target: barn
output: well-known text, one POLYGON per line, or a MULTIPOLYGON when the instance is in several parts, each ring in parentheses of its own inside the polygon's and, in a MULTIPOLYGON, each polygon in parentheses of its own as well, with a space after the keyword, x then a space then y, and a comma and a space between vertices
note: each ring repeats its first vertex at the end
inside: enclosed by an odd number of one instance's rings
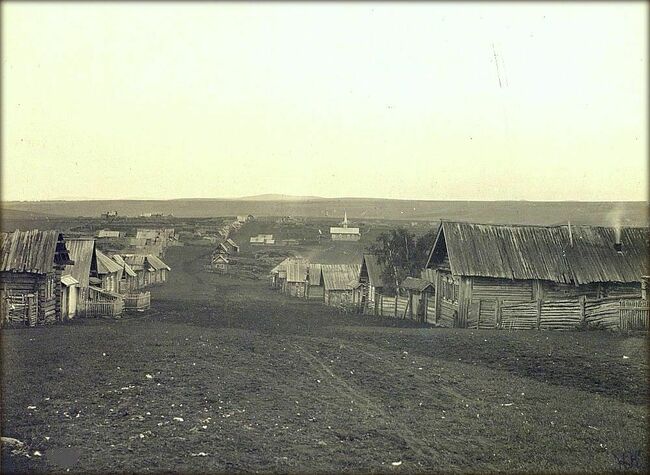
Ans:
POLYGON ((311 263, 308 265, 307 278, 307 298, 313 299, 317 299, 324 300, 324 288, 322 280, 322 265, 315 263, 311 263))
POLYGON ((382 293, 384 285, 382 276, 384 267, 379 264, 377 256, 369 254, 363 254, 359 275, 359 288, 361 295, 361 303, 362 311, 370 308, 374 308, 378 303, 379 299, 377 297, 382 293))
POLYGON ((307 276, 309 263, 305 260, 296 258, 289 261, 286 266, 286 283, 284 288, 284 292, 291 296, 304 298, 307 294, 307 276))
POLYGON ((321 267, 321 277, 324 289, 324 301, 326 305, 344 307, 354 305, 355 295, 355 290, 358 284, 359 279, 360 265, 356 264, 323 264, 321 267))
POLYGON ((51 323, 62 320, 62 288, 61 277, 65 265, 72 264, 63 235, 57 231, 20 231, 10 233, 0 233, 0 294, 2 305, 2 321, 12 321, 32 325, 51 323))
POLYGON ((601 320, 605 326, 615 321, 619 306, 625 306, 624 299, 641 299, 641 277, 648 274, 648 228, 615 228, 588 226, 513 226, 450 222, 442 222, 422 276, 435 284, 434 311, 435 321, 447 326, 482 328, 506 328, 569 329, 601 320), (609 308, 613 313, 606 317, 609 308))

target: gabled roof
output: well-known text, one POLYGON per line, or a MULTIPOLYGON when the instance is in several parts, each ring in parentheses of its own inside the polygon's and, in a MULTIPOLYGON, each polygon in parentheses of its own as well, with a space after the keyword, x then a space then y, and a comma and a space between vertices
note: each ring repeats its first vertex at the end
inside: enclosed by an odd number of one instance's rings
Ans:
POLYGON ((383 267, 379 264, 377 256, 369 254, 364 254, 362 260, 360 275, 367 275, 370 285, 380 288, 384 286, 382 275, 383 267))
POLYGON ((454 275, 477 276, 524 280, 544 280, 562 283, 585 284, 595 282, 639 282, 642 275, 648 274, 648 228, 621 228, 622 253, 617 252, 614 247, 616 232, 614 228, 590 226, 571 226, 571 236, 568 226, 545 227, 541 226, 512 226, 443 222, 427 262, 427 267, 432 267, 447 254, 451 271, 454 275))
POLYGON ((96 249, 97 267, 97 274, 107 274, 118 273, 122 270, 122 266, 100 251, 96 249))
POLYGON ((161 270, 165 269, 170 271, 171 269, 170 267, 159 258, 154 255, 150 254, 146 256, 149 263, 153 268, 157 270, 161 270))
POLYGON ((413 290, 417 291, 422 292, 426 290, 432 290, 434 287, 432 283, 426 280, 420 278, 410 277, 410 276, 405 278, 401 285, 402 288, 408 290, 413 290))
POLYGON ((270 271, 270 274, 276 274, 280 272, 286 272, 288 264, 295 258, 289 257, 287 257, 270 271))
POLYGON ((216 254, 212 259, 212 263, 215 264, 220 261, 227 264, 229 263, 229 261, 225 255, 221 254, 216 254))
POLYGON ((123 254, 122 257, 125 262, 135 271, 143 271, 146 264, 146 255, 136 254, 123 254))
POLYGON ((95 243, 94 239, 71 239, 66 243, 69 250, 70 256, 74 263, 73 265, 67 265, 62 273, 65 275, 70 275, 79 282, 80 287, 88 287, 91 268, 92 263, 95 258, 95 243))
POLYGON ((226 242, 232 246, 236 248, 240 248, 239 247, 231 238, 227 238, 229 239, 226 239, 226 242))
POLYGON ((322 276, 325 291, 336 290, 349 290, 354 288, 358 282, 360 268, 361 266, 357 264, 337 264, 325 265, 322 265, 322 276))
POLYGON ((12 233, 0 233, 0 271, 33 273, 44 274, 52 272, 55 265, 64 265, 72 262, 62 234, 55 230, 41 231, 37 230, 23 231, 16 230, 12 233))
POLYGON ((116 263, 122 267, 125 274, 134 277, 138 274, 132 269, 130 265, 126 263, 122 257, 118 254, 116 254, 112 256, 112 258, 116 263))

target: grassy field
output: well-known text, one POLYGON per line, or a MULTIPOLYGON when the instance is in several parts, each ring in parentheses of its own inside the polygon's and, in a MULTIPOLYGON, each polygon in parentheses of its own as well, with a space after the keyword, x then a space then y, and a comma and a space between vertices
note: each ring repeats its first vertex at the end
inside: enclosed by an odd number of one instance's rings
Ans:
POLYGON ((3 457, 4 470, 92 472, 235 472, 246 471, 313 472, 528 471, 556 472, 636 470, 647 470, 647 368, 645 339, 598 332, 515 332, 428 328, 411 322, 336 314, 318 303, 288 298, 266 288, 266 282, 202 272, 210 248, 189 246, 170 249, 166 259, 173 269, 167 284, 152 290, 152 311, 119 320, 86 320, 53 327, 2 330, 3 393, 2 435, 19 439, 43 455, 29 458, 3 457))

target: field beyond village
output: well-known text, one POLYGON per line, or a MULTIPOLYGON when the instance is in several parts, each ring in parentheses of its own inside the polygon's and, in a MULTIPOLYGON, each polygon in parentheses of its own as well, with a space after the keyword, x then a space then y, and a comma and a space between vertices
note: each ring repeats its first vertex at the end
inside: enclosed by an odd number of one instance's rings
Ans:
POLYGON ((270 290, 266 281, 204 272, 211 248, 190 245, 170 248, 165 259, 172 268, 167 284, 152 289, 152 310, 117 320, 79 320, 49 327, 2 330, 3 389, 2 435, 28 443, 32 457, 3 457, 3 471, 138 472, 320 472, 519 471, 552 472, 647 470, 647 350, 645 338, 601 332, 488 331, 432 328, 409 321, 339 314, 319 303, 290 298, 270 290))

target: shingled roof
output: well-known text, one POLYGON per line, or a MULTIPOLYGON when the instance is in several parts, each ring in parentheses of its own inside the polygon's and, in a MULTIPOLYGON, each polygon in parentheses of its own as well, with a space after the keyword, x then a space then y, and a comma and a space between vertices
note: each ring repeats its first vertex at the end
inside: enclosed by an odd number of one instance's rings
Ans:
POLYGON ((361 268, 360 273, 363 276, 367 276, 370 284, 374 287, 378 287, 380 288, 384 286, 382 275, 383 267, 379 264, 377 256, 370 254, 364 254, 362 260, 361 268))
POLYGON ((52 230, 44 231, 35 230, 25 231, 16 230, 12 233, 0 233, 0 271, 9 272, 20 272, 44 274, 53 272, 55 265, 64 265, 72 263, 63 236, 60 232, 52 230))
POLYGON ((95 243, 94 239, 73 239, 67 241, 66 244, 69 250, 70 256, 74 263, 73 265, 67 265, 62 273, 65 275, 70 275, 79 282, 80 287, 88 287, 91 267, 95 254, 95 243))
POLYGON ((565 226, 544 227, 540 226, 518 226, 492 225, 452 222, 443 222, 429 257, 426 267, 432 267, 447 254, 452 275, 491 277, 522 280, 544 280, 562 283, 585 284, 595 282, 639 282, 642 275, 648 275, 648 228, 621 228, 622 253, 614 248, 616 233, 614 228, 590 226, 565 226))
POLYGON ((335 264, 325 265, 322 265, 322 278, 325 291, 338 290, 349 290, 354 288, 358 283, 360 268, 361 266, 357 264, 335 264))

